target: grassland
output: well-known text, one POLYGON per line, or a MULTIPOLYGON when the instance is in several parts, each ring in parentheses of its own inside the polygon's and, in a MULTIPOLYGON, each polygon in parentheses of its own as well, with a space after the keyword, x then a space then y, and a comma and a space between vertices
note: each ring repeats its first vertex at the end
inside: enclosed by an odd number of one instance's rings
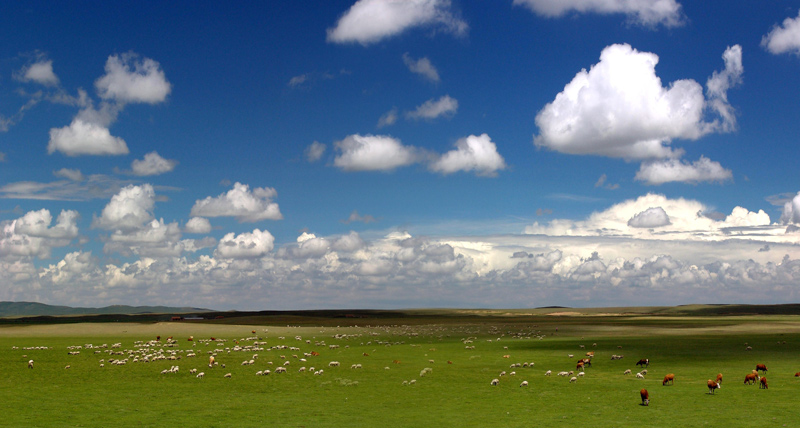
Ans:
POLYGON ((204 427, 450 426, 469 427, 505 426, 680 427, 717 426, 736 427, 797 426, 796 406, 800 380, 792 375, 800 370, 800 315, 757 315, 697 316, 683 310, 618 310, 576 311, 554 309, 546 311, 413 311, 362 318, 304 317, 300 316, 227 318, 211 322, 103 323, 71 323, 0 327, 0 401, 5 409, 0 426, 29 427, 187 426, 204 427), (576 360, 587 351, 595 351, 592 367, 575 384, 555 373, 575 369, 576 360), (768 365, 769 390, 741 383, 758 362, 768 365), (649 358, 651 363, 644 381, 622 373, 628 368, 636 372, 638 358, 649 358), (134 356, 172 352, 181 359, 134 363, 134 356), (723 372, 722 388, 713 395, 707 394, 706 380, 723 372), (650 390, 651 406, 640 406, 639 389, 650 390), (676 373, 674 386, 660 385, 666 373, 676 373), (220 366, 208 368, 208 352, 215 352, 220 366), (287 374, 275 374, 274 369, 288 361, 287 374), (193 367, 206 373, 202 380, 188 373, 193 367), (510 368, 513 363, 535 362, 532 367, 510 368), (160 374, 175 364, 181 368, 178 373, 160 374), (110 359, 127 359, 126 365, 110 365, 110 359), (254 365, 240 365, 257 353, 254 365), (256 377, 255 372, 268 369, 274 373, 256 377), (316 376, 307 370, 312 367, 325 372, 316 376), (264 348, 235 351, 235 346, 264 348), (163 346, 171 335, 176 346, 163 346), (612 353, 625 355, 621 360, 611 360, 612 353), (27 360, 34 359, 34 369, 27 369, 27 360), (331 361, 340 361, 340 367, 328 367, 331 361), (501 380, 498 386, 489 385, 494 378, 501 380))

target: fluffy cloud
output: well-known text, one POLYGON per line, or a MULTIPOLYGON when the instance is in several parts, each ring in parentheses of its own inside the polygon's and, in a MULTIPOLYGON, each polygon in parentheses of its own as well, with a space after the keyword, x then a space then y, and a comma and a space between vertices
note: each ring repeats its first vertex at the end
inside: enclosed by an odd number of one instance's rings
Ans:
POLYGON ((789 201, 784 204, 780 221, 784 224, 794 223, 795 224, 800 224, 800 191, 799 193, 789 201))
POLYGON ((774 54, 780 54, 790 52, 800 55, 800 12, 797 18, 786 18, 780 26, 775 25, 771 31, 762 38, 761 45, 770 52, 774 54))
POLYGON ((69 210, 62 210, 58 217, 54 226, 50 227, 52 220, 52 216, 49 210, 45 209, 37 211, 31 211, 27 213, 16 222, 15 229, 15 233, 24 234, 33 237, 71 240, 78 236, 77 220, 79 216, 77 211, 69 210))
POLYGON ((209 196, 202 200, 197 200, 191 210, 190 216, 221 217, 225 216, 234 217, 240 222, 255 222, 263 220, 279 220, 283 218, 280 212, 278 204, 271 200, 277 196, 276 190, 272 188, 254 188, 251 192, 248 185, 236 182, 231 190, 214 198, 209 196))
POLYGON ((410 119, 435 119, 439 117, 451 117, 456 114, 458 107, 458 101, 448 95, 445 95, 436 100, 431 99, 422 104, 412 111, 406 113, 406 117, 410 119))
POLYGON ((326 145, 315 141, 305 149, 304 154, 305 157, 308 162, 315 162, 321 159, 326 150, 326 145))
POLYGON ((717 162, 711 160, 701 155, 699 160, 691 164, 677 159, 669 159, 661 161, 653 161, 643 163, 636 175, 635 179, 651 185, 658 185, 670 182, 685 182, 689 183, 708 182, 722 182, 732 179, 732 172, 724 168, 717 162))
POLYGON ((91 155, 123 155, 129 153, 128 147, 123 139, 111 135, 108 128, 75 118, 69 126, 50 130, 50 138, 47 149, 49 154, 58 151, 68 156, 91 155))
POLYGON ((591 13, 608 14, 621 13, 626 15, 634 22, 648 26, 663 25, 667 27, 683 25, 683 16, 681 10, 681 5, 674 0, 644 0, 640 1, 618 0, 561 0, 557 1, 547 0, 514 0, 514 5, 524 5, 537 14, 549 17, 557 17, 562 16, 571 11, 582 13, 591 13))
POLYGON ((256 258, 264 256, 274 248, 274 237, 267 231, 262 231, 258 229, 254 229, 252 233, 244 233, 237 235, 230 233, 226 234, 220 241, 216 250, 215 255, 222 258, 241 259, 256 258))
POLYGON ((114 195, 102 211, 101 216, 93 221, 93 226, 109 230, 115 229, 128 231, 139 229, 144 224, 153 219, 152 211, 155 203, 155 193, 151 184, 144 184, 140 186, 132 185, 127 186, 114 195))
POLYGON ((435 68, 427 57, 423 57, 417 60, 411 58, 408 53, 403 53, 403 61, 410 71, 423 77, 433 82, 440 82, 440 77, 436 68, 435 68))
POLYGON ((208 219, 201 217, 192 217, 186 224, 185 229, 186 233, 203 234, 209 233, 211 230, 211 225, 208 219))
POLYGON ((164 101, 171 90, 171 85, 166 79, 165 75, 158 62, 148 58, 140 59, 138 55, 132 54, 125 54, 121 55, 111 55, 107 60, 105 67, 106 74, 98 79, 95 83, 96 88, 101 98, 116 101, 120 103, 133 103, 137 102, 153 104, 164 101))
POLYGON ((438 29, 458 35, 466 34, 468 28, 467 24, 456 16, 451 10, 451 0, 415 0, 411 1, 401 0, 358 0, 338 21, 336 26, 327 30, 327 41, 335 43, 350 43, 355 42, 366 45, 377 42, 387 37, 397 35, 408 29, 420 26, 433 26, 438 29))
POLYGON ((478 175, 485 176, 496 176, 498 170, 503 170, 506 166, 503 158, 497 151, 496 145, 486 133, 479 136, 471 135, 456 142, 456 149, 446 153, 437 160, 429 165, 430 170, 444 174, 448 174, 460 171, 475 171, 478 175))
POLYGON ((59 84, 59 80, 53 71, 52 60, 41 60, 30 65, 23 67, 19 74, 19 79, 23 81, 35 82, 47 86, 56 86, 59 84))
POLYGON ((131 165, 133 174, 139 176, 144 176, 157 175, 172 171, 178 163, 177 161, 165 159, 156 152, 154 150, 153 152, 147 153, 142 160, 135 159, 131 165))
POLYGON ((334 144, 339 153, 334 160, 334 166, 347 171, 388 171, 417 162, 420 158, 419 150, 413 147, 405 146, 398 140, 388 136, 378 136, 353 134, 334 144))
POLYGON ((665 226, 671 224, 669 217, 662 207, 652 207, 635 215, 628 221, 628 225, 635 228, 653 228, 665 226))
POLYGON ((658 58, 654 53, 640 52, 625 44, 607 46, 601 53, 600 61, 589 70, 580 71, 556 98, 537 114, 536 123, 541 132, 533 140, 537 146, 572 154, 590 154, 638 160, 681 157, 683 151, 667 147, 673 138, 696 139, 710 132, 725 131, 733 128, 732 118, 722 114, 723 121, 704 121, 704 111, 710 108, 718 112, 726 112, 726 90, 740 79, 736 76, 741 74, 741 50, 737 45, 725 52, 726 70, 710 78, 709 96, 713 103, 707 103, 701 85, 692 80, 677 80, 665 88, 655 73, 658 58))
POLYGON ((78 234, 77 220, 78 212, 70 210, 61 211, 54 226, 50 227, 52 216, 48 209, 42 209, 37 211, 30 211, 20 218, 12 221, 0 222, 0 258, 26 258, 31 257, 46 258, 50 257, 52 247, 62 247, 68 245, 78 234))

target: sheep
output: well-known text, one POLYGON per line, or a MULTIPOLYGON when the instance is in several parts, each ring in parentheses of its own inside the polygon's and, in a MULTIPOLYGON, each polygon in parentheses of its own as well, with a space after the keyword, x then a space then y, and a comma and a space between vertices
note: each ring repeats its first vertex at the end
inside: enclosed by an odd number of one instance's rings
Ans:
POLYGON ((545 373, 545 376, 550 376, 552 372, 551 370, 547 370, 545 373))
POLYGON ((640 394, 643 406, 649 406, 649 394, 647 390, 643 388, 643 389, 640 390, 640 394))
POLYGON ((644 375, 641 373, 637 373, 636 376, 637 379, 644 379, 644 375))
POLYGON ((760 380, 760 389, 768 389, 768 386, 766 377, 761 377, 760 380))
POLYGON ((628 369, 623 372, 624 375, 631 374, 632 374, 632 370, 630 369, 628 369))
POLYGON ((644 371, 643 369, 640 373, 644 374, 642 375, 647 375, 648 371, 646 369, 644 371))
POLYGON ((570 378, 570 383, 577 382, 577 377, 574 377, 574 376, 570 378))
POLYGON ((230 378, 232 377, 232 373, 226 373, 224 376, 224 378, 230 378))
POLYGON ((214 364, 215 366, 216 360, 215 362, 215 358, 213 355, 209 357, 209 368, 213 368, 214 364))
POLYGON ((707 384, 709 390, 709 394, 714 394, 714 391, 721 388, 721 385, 717 382, 714 381, 710 379, 708 379, 707 384))
POLYGON ((72 367, 69 365, 67 365, 63 368, 65 369, 69 369, 72 367))
POLYGON ((583 372, 581 372, 576 375, 579 377, 584 377, 585 373, 583 372))
POLYGON ((491 383, 492 386, 495 386, 499 384, 499 379, 496 379, 496 378, 492 380, 491 383))
POLYGON ((674 384, 674 381, 675 375, 671 373, 665 376, 662 382, 662 386, 665 385, 670 384, 674 384))
POLYGON ((287 369, 283 366, 277 366, 279 367, 275 368, 275 373, 286 373, 287 371, 287 369))
POLYGON ((528 386, 528 382, 526 381, 522 381, 520 385, 520 387, 527 386, 528 386))
POLYGON ((329 367, 337 367, 341 364, 337 361, 332 361, 329 363, 329 367))
POLYGON ((203 378, 205 374, 204 372, 201 372, 197 374, 196 377, 197 378, 203 378))
POLYGON ((29 360, 28 363, 28 367, 29 369, 33 369, 34 365, 34 360, 29 360))

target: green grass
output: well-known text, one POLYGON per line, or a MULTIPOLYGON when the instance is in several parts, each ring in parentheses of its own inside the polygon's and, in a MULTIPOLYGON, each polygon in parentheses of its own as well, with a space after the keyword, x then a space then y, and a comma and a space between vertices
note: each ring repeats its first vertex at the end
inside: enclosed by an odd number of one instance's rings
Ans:
POLYGON ((686 427, 711 426, 796 426, 796 401, 800 380, 792 375, 800 369, 800 317, 790 315, 717 317, 605 315, 524 319, 454 321, 427 316, 424 323, 410 319, 403 325, 374 327, 282 326, 182 323, 101 323, 0 327, 0 401, 5 409, 0 426, 29 427, 187 426, 204 427, 448 426, 471 427, 501 426, 686 427), (137 350, 133 342, 154 340, 157 335, 176 338, 180 357, 180 361, 130 362, 121 367, 107 363, 111 357, 106 350, 80 349, 80 355, 67 355, 69 346, 120 342, 124 350, 137 350), (219 352, 216 358, 227 367, 208 369, 208 350, 251 345, 252 329, 265 343, 254 366, 241 366, 257 352, 219 352), (555 373, 575 369, 576 359, 591 349, 596 353, 592 367, 574 384, 555 373), (743 385, 743 379, 759 362, 768 365, 769 390, 743 385), (626 368, 636 372, 639 357, 652 361, 644 381, 622 373, 626 368), (722 388, 713 395, 707 393, 706 380, 723 372, 722 388), (256 370, 273 369, 288 360, 288 373, 255 376, 256 370), (651 406, 640 406, 639 389, 650 390, 651 406), (677 374, 674 386, 661 386, 661 378, 668 373, 677 374), (323 368, 323 375, 297 372, 300 366, 323 368), (313 351, 321 353, 302 362, 292 357, 313 351), (510 368, 511 363, 536 362, 532 368, 510 368), (161 375, 160 371, 176 364, 180 373, 161 375), (207 374, 201 380, 188 373, 193 367, 207 374), (213 337, 227 340, 207 345, 199 340, 213 337), (611 354, 624 354, 624 360, 610 361, 611 354), (25 350, 31 346, 49 346, 49 350, 25 350), (301 350, 268 349, 275 346, 297 347, 301 350), (34 370, 27 369, 28 358, 36 361, 34 370), (329 361, 340 361, 340 367, 328 367, 329 361), (499 386, 489 385, 493 378, 500 378, 499 386), (197 358, 184 356, 194 348, 197 358), (424 367, 433 371, 420 378, 424 367), (518 387, 523 380, 529 381, 529 387, 518 387), (503 371, 517 375, 498 376, 503 371), (350 369, 357 362, 362 369, 350 369), (745 342, 754 349, 746 352, 745 342))

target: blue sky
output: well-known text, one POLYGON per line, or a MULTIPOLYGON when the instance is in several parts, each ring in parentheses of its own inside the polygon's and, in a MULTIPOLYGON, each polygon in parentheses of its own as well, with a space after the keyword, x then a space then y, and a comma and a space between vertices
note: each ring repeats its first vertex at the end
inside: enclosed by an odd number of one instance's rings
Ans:
POLYGON ((0 20, 3 44, 0 50, 0 299, 82 306, 167 304, 227 309, 598 306, 796 302, 800 296, 800 192, 796 164, 799 132, 800 4, 709 1, 511 0, 501 2, 352 0, 247 3, 191 2, 69 3, 29 2, 9 5, 0 20))

